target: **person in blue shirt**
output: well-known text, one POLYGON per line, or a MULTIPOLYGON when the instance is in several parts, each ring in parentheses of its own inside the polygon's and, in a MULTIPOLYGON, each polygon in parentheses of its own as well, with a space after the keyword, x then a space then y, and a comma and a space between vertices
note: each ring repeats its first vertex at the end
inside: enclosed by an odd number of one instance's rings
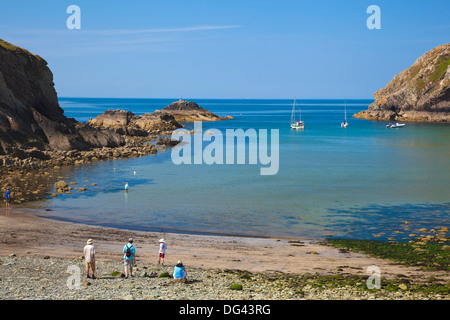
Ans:
POLYGON ((187 275, 187 272, 182 262, 183 261, 178 261, 177 265, 174 268, 173 277, 174 279, 185 280, 187 275))
POLYGON ((11 196, 10 190, 10 186, 7 186, 7 189, 5 193, 6 203, 6 208, 10 208, 11 196))
POLYGON ((133 239, 129 237, 128 242, 124 247, 123 250, 124 254, 124 258, 125 278, 131 277, 135 277, 131 274, 133 273, 133 269, 135 262, 135 258, 136 252, 135 248, 132 243, 133 243, 133 239))

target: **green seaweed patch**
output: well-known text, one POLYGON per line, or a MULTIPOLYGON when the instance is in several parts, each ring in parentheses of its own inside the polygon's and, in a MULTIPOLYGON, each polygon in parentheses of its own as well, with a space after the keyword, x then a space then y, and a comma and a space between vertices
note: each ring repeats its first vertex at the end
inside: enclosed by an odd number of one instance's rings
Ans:
MULTIPOLYGON (((370 292, 377 296, 382 296, 387 292, 405 292, 420 293, 429 295, 433 295, 437 294, 446 295, 450 294, 450 283, 437 278, 431 278, 420 282, 406 276, 389 279, 382 278, 379 289, 368 287, 369 275, 336 274, 332 275, 304 274, 300 275, 288 274, 279 274, 276 280, 277 287, 290 290, 293 294, 301 297, 312 290, 320 291, 332 289, 338 289, 347 288, 361 292, 370 292)), ((268 280, 266 275, 257 275, 260 277, 259 281, 264 282, 267 280, 274 281, 273 274, 268 280)))
MULTIPOLYGON (((252 273, 252 282, 259 285, 266 290, 281 292, 289 292, 293 298, 302 298, 312 293, 315 294, 329 290, 344 290, 341 292, 369 292, 375 298, 384 298, 389 292, 406 292, 422 294, 432 297, 435 295, 450 295, 450 283, 444 279, 435 276, 417 279, 412 276, 400 275, 392 279, 381 278, 380 284, 380 288, 373 288, 368 286, 368 282, 372 283, 369 273, 361 275, 348 273, 352 266, 339 266, 344 272, 336 274, 321 274, 313 273, 295 274, 278 272, 270 273, 252 273)), ((243 290, 243 284, 238 284, 245 271, 228 270, 226 274, 222 271, 218 271, 218 275, 225 275, 231 277, 230 281, 233 285, 228 286, 228 290, 243 290)))
POLYGON ((447 237, 445 242, 440 237, 441 241, 429 241, 425 242, 421 241, 399 242, 387 241, 343 239, 327 239, 324 244, 346 249, 370 255, 375 257, 392 260, 405 265, 412 266, 418 266, 425 270, 434 271, 450 271, 450 250, 448 250, 450 241, 447 237))
POLYGON ((164 272, 160 274, 159 277, 162 278, 166 277, 167 278, 171 278, 172 277, 168 272, 164 272))
POLYGON ((242 284, 234 284, 230 286, 230 289, 233 290, 242 290, 243 288, 242 284))
POLYGON ((118 271, 115 271, 111 273, 111 276, 116 277, 122 277, 122 278, 126 276, 122 273, 118 271))

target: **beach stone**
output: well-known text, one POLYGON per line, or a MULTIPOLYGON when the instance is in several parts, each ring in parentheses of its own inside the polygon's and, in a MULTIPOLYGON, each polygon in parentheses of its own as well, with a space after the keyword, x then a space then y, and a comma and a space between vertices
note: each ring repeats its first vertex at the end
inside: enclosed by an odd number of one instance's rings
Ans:
POLYGON ((108 285, 106 286, 105 287, 105 288, 118 290, 119 289, 122 287, 119 285, 108 285))
POLYGON ((68 183, 64 182, 66 181, 60 180, 62 181, 59 181, 54 184, 54 188, 57 190, 59 189, 63 190, 68 187, 68 183))

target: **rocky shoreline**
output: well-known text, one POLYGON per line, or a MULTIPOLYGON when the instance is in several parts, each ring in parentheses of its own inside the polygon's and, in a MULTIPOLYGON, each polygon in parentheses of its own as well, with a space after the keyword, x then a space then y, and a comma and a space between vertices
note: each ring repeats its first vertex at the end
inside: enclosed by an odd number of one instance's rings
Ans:
POLYGON ((361 119, 369 120, 388 121, 406 121, 411 122, 444 123, 450 123, 450 114, 445 112, 438 112, 416 111, 403 111, 383 110, 379 110, 373 109, 371 110, 364 110, 358 113, 353 115, 354 118, 361 119))
MULTIPOLYGON (((13 204, 22 204, 29 201, 38 200, 51 194, 53 189, 54 183, 61 179, 64 174, 68 170, 72 170, 78 166, 108 160, 147 156, 148 155, 154 155, 159 151, 165 151, 165 145, 157 145, 158 137, 149 137, 145 138, 141 138, 139 142, 119 147, 112 148, 108 147, 97 148, 85 151, 72 150, 64 151, 43 151, 41 152, 49 157, 45 160, 36 158, 28 158, 22 159, 10 156, 0 156, 0 175, 0 185, 3 191, 7 185, 11 185, 12 201, 13 204)), ((2 196, 2 202, 6 201, 2 196)))

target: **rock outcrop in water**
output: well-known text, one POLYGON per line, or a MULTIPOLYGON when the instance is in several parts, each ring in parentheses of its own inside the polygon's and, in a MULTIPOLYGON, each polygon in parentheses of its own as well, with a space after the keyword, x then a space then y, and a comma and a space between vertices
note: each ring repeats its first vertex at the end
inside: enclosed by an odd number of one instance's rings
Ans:
POLYGON ((198 121, 218 121, 232 119, 234 118, 230 116, 221 117, 201 107, 196 103, 191 101, 179 100, 163 108, 162 111, 170 114, 174 116, 176 121, 183 123, 198 121))
POLYGON ((111 129, 122 135, 141 136, 146 136, 149 134, 170 134, 173 130, 184 127, 183 125, 176 121, 173 115, 159 110, 152 113, 148 113, 138 116, 129 111, 121 110, 107 110, 102 114, 88 121, 89 124, 96 127, 111 129))
POLYGON ((426 53, 416 60, 412 66, 396 75, 385 87, 375 92, 374 95, 375 101, 368 108, 368 110, 362 111, 353 116, 357 118, 373 120, 423 121, 434 122, 450 122, 450 43, 437 47, 426 53))

